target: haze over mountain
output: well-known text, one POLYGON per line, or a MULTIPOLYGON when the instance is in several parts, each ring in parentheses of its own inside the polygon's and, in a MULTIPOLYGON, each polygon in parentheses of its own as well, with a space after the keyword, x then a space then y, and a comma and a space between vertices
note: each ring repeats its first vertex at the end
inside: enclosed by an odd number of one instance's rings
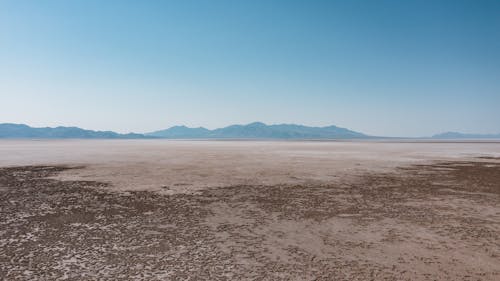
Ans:
POLYGON ((438 134, 432 136, 432 138, 439 139, 500 139, 500 133, 498 134, 471 134, 456 132, 447 132, 438 134))

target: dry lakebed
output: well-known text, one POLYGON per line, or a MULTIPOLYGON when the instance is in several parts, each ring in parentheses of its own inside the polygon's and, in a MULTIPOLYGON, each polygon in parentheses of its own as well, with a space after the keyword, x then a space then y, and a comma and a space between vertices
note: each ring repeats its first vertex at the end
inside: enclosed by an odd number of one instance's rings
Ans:
POLYGON ((0 280, 500 280, 500 142, 356 141, 194 141, 145 140, 1 140, 0 145, 0 280))

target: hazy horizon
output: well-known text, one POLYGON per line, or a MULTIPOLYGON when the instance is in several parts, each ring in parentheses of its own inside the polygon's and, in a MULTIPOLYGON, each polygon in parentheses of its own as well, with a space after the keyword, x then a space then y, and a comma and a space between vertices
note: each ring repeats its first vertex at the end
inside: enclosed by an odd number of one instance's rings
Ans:
POLYGON ((179 125, 212 129, 235 124, 246 124, 257 121, 269 124, 291 123, 312 126, 334 125, 370 135, 412 137, 428 136, 448 131, 483 134, 500 133, 500 16, 500 1, 240 1, 0 1, 0 84, 1 106, 0 123, 20 123, 35 127, 75 126, 87 129, 145 133, 179 125))
MULTIPOLYGON (((262 123, 267 126, 286 125, 293 125, 311 127, 318 127, 323 128, 331 126, 335 126, 339 128, 343 128, 345 127, 339 126, 334 124, 322 126, 311 126, 306 124, 288 123, 267 123, 259 121, 243 124, 229 124, 221 127, 209 128, 201 126, 188 126, 181 124, 163 128, 157 130, 149 131, 131 131, 117 132, 122 134, 127 134, 132 133, 144 135, 146 136, 151 134, 160 132, 176 127, 201 128, 207 129, 213 131, 217 129, 223 129, 234 125, 243 126, 250 125, 256 123, 262 123)), ((403 136, 395 136, 373 135, 369 135, 359 131, 353 131, 357 133, 361 133, 368 137, 384 138, 386 137, 393 138, 391 137, 400 138, 419 138, 424 139, 439 136, 437 135, 442 135, 458 133, 463 136, 457 136, 458 139, 465 137, 465 135, 475 135, 476 137, 492 135, 498 136, 500 133, 492 132, 491 133, 479 134, 472 132, 460 132, 446 131, 440 132, 430 135, 425 135, 413 137, 403 136)), ((28 125, 30 124, 16 123, 9 123, 12 124, 25 125, 29 126, 33 128, 45 128, 68 127, 75 127, 86 130, 101 131, 109 131, 116 132, 112 130, 95 130, 91 128, 84 128, 76 126, 45 126, 37 127, 28 125)), ((5 124, 10 124, 8 123, 0 123, 0 125, 5 124)), ((450 137, 445 137, 444 140, 450 137)), ((346 129, 350 130, 350 128, 345 128, 346 129)), ((166 138, 172 138, 171 136, 166 138)), ((178 137, 174 137, 175 140, 178 137)), ((281 137, 276 139, 282 139, 281 137)))

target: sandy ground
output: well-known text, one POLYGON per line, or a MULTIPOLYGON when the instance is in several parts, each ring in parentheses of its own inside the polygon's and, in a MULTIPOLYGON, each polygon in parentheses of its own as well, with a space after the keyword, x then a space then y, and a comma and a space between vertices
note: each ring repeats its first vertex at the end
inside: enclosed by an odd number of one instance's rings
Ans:
POLYGON ((276 142, 88 141, 0 141, 0 241, 0 279, 9 280, 500 280, 500 143, 276 142))
POLYGON ((23 165, 66 165, 85 166, 85 169, 69 170, 58 176, 62 179, 99 181, 109 183, 118 190, 150 190, 171 193, 196 191, 208 187, 215 187, 241 185, 313 184, 329 182, 343 182, 349 178, 372 172, 383 172, 402 166, 438 160, 469 159, 480 156, 500 156, 500 143, 451 143, 399 142, 331 142, 267 141, 179 141, 157 140, 44 140, 36 141, 0 140, 0 166, 23 165))

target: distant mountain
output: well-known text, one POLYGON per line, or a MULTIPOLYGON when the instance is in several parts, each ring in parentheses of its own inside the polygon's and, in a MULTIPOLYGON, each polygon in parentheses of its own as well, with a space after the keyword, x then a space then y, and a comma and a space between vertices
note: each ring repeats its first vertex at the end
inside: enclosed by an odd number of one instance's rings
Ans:
POLYGON ((27 125, 6 123, 0 124, 0 138, 70 138, 93 139, 127 139, 150 138, 183 139, 339 139, 372 138, 364 134, 335 126, 317 127, 311 127, 300 125, 290 124, 268 125, 259 122, 255 122, 245 125, 233 125, 222 128, 211 130, 201 127, 195 128, 191 128, 184 126, 176 126, 163 130, 145 134, 137 134, 133 133, 125 134, 121 134, 110 131, 99 131, 87 130, 76 127, 53 127, 35 128, 27 125))
POLYGON ((71 138, 94 139, 126 139, 145 138, 145 135, 132 133, 126 134, 121 134, 110 131, 99 131, 87 130, 76 127, 57 127, 53 128, 49 127, 39 128, 35 128, 22 124, 2 123, 4 124, 0 124, 0 138, 71 138))
POLYGON ((439 139, 500 139, 500 134, 468 134, 456 132, 447 132, 443 133, 432 136, 432 138, 439 139))
POLYGON ((201 127, 195 128, 191 128, 184 126, 175 126, 167 129, 145 134, 146 136, 150 136, 164 138, 186 138, 184 139, 193 138, 198 138, 205 137, 209 135, 211 131, 205 128, 201 127))
POLYGON ((301 125, 289 124, 269 125, 259 122, 256 122, 245 125, 233 125, 222 128, 211 130, 202 127, 196 128, 191 128, 184 126, 176 126, 168 129, 145 134, 147 136, 178 139, 181 138, 202 138, 225 139, 340 139, 363 138, 369 138, 370 136, 357 132, 335 126, 319 127, 310 127, 301 125))
MULTIPOLYGON (((292 124, 283 124, 269 125, 259 122, 256 122, 244 125, 233 125, 212 130, 201 127, 191 128, 184 126, 175 126, 167 129, 144 134, 130 133, 126 134, 122 134, 111 131, 100 131, 88 130, 76 127, 50 127, 36 128, 23 124, 0 123, 0 138, 41 138, 54 139, 58 138, 103 139, 131 139, 154 138, 177 139, 355 139, 380 138, 336 126, 314 127, 292 124)), ((500 134, 468 134, 456 132, 446 132, 430 137, 434 139, 500 139, 500 134)))

